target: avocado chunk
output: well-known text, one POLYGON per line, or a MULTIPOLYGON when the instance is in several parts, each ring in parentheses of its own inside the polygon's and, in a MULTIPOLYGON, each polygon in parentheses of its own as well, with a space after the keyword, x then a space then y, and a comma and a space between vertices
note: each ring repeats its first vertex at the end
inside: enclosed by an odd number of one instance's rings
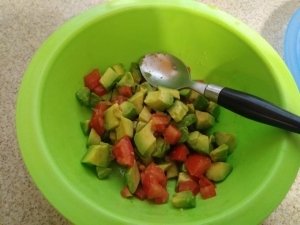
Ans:
POLYGON ((126 183, 130 192, 133 193, 135 192, 140 182, 140 175, 138 167, 136 161, 133 166, 128 169, 125 175, 126 183))
POLYGON ((191 89, 189 88, 184 88, 179 91, 180 95, 181 96, 185 99, 187 99, 191 93, 191 89))
POLYGON ((212 163, 208 170, 206 172, 206 177, 211 180, 217 182, 219 182, 223 180, 230 174, 232 170, 232 166, 228 163, 224 162, 216 162, 212 163))
POLYGON ((148 107, 144 106, 142 110, 139 115, 138 119, 139 121, 148 122, 151 118, 152 115, 151 114, 150 109, 149 111, 148 107))
POLYGON ((156 143, 156 139, 154 135, 153 134, 151 127, 152 127, 152 120, 150 120, 146 125, 145 127, 144 127, 139 131, 135 133, 134 140, 136 146, 138 151, 141 156, 147 156, 151 155, 155 148, 156 143))
POLYGON ((133 122, 130 120, 122 116, 120 119, 120 122, 118 128, 117 126, 115 130, 116 134, 116 139, 117 141, 122 138, 122 137, 127 136, 131 138, 133 137, 133 122))
POLYGON ((195 113, 197 118, 196 127, 199 130, 205 130, 213 126, 215 122, 215 118, 210 114, 208 112, 204 112, 196 110, 195 113))
POLYGON ((187 142, 190 148, 191 148, 195 151, 201 153, 209 154, 211 148, 210 141, 209 137, 206 135, 202 134, 198 131, 193 131, 195 132, 191 132, 188 138, 187 142))
POLYGON ((81 129, 84 134, 84 135, 88 135, 90 132, 90 125, 89 127, 90 120, 84 120, 86 121, 81 121, 80 124, 81 129))
POLYGON ((173 89, 160 86, 158 86, 158 90, 162 92, 167 92, 171 94, 174 98, 179 99, 180 99, 180 94, 178 90, 177 89, 173 89))
POLYGON ((140 131, 144 126, 145 128, 145 126, 147 123, 148 122, 138 121, 136 125, 135 130, 136 132, 140 131))
POLYGON ((189 112, 188 110, 189 113, 194 113, 195 111, 194 105, 191 103, 187 103, 189 104, 186 104, 188 108, 189 112))
POLYGON ((169 179, 177 177, 179 172, 178 169, 178 167, 175 162, 170 162, 171 164, 171 166, 167 168, 166 173, 167 178, 169 179))
POLYGON ((189 208, 195 208, 196 206, 196 199, 192 192, 190 191, 183 191, 174 194, 171 201, 173 206, 176 208, 188 209, 189 208))
POLYGON ((133 80, 134 78, 135 83, 137 83, 137 84, 141 82, 142 78, 142 75, 140 71, 139 66, 137 63, 131 63, 130 71, 132 74, 133 80))
POLYGON ((116 132, 114 131, 110 131, 109 134, 109 140, 112 142, 110 143, 115 143, 117 141, 116 132))
POLYGON ((89 146, 88 150, 84 156, 81 162, 85 164, 86 164, 103 167, 107 167, 109 164, 112 158, 111 153, 112 150, 111 145, 107 144, 108 143, 101 142, 101 143, 97 145, 93 145, 89 146))
POLYGON ((138 86, 138 89, 139 91, 143 91, 145 93, 156 90, 147 82, 144 82, 142 83, 138 86))
POLYGON ((101 139, 98 133, 92 128, 89 134, 87 141, 87 146, 96 145, 98 145, 101 141, 101 139))
POLYGON ((197 122, 197 118, 195 114, 191 113, 189 114, 188 114, 180 121, 179 126, 188 127, 197 122))
POLYGON ((157 166, 163 170, 164 172, 168 171, 166 170, 171 167, 172 163, 170 162, 164 162, 166 163, 157 164, 157 166))
POLYGON ((151 108, 158 111, 163 111, 169 108, 173 103, 174 99, 172 95, 168 92, 156 91, 151 91, 150 93, 149 91, 144 101, 144 103, 150 107, 151 108))
POLYGON ((182 102, 179 100, 175 100, 174 104, 168 109, 167 110, 170 115, 175 121, 176 122, 178 122, 182 120, 185 115, 186 115, 188 111, 188 107, 182 102))
POLYGON ((119 105, 116 103, 115 103, 107 109, 104 113, 104 123, 105 129, 109 131, 110 130, 115 129, 119 124, 120 118, 122 114, 121 110, 119 109, 119 105))
POLYGON ((180 138, 178 142, 181 143, 183 143, 187 141, 189 136, 189 131, 187 127, 180 127, 179 130, 181 134, 180 138))
POLYGON ((123 101, 125 102, 121 103, 120 108, 122 112, 122 116, 123 116, 129 119, 133 120, 137 115, 137 111, 134 104, 133 103, 128 101, 123 101))
POLYGON ((109 178, 107 177, 111 174, 112 170, 112 169, 108 167, 104 167, 96 166, 96 170, 97 176, 99 179, 104 179, 109 178))
POLYGON ((110 91, 105 94, 101 96, 100 97, 101 101, 110 101, 112 96, 112 91, 110 91))
POLYGON ((200 110, 202 111, 204 110, 208 107, 209 103, 209 102, 204 96, 199 94, 197 98, 195 99, 193 103, 196 110, 200 110))
POLYGON ((117 86, 124 86, 133 87, 135 85, 134 80, 131 73, 130 72, 126 72, 124 75, 116 85, 117 86))
POLYGON ((188 102, 192 102, 191 103, 195 101, 198 97, 200 94, 197 92, 193 90, 191 90, 191 92, 188 98, 188 102))
POLYGON ((177 181, 177 185, 182 182, 188 181, 192 179, 188 173, 184 172, 179 172, 177 181))
POLYGON ((121 79, 122 75, 123 74, 118 74, 115 70, 110 67, 109 67, 100 78, 100 82, 106 90, 111 90, 116 83, 121 79))
POLYGON ((219 146, 210 152, 210 156, 212 160, 213 161, 215 162, 220 161, 224 161, 222 162, 226 161, 228 155, 229 149, 228 145, 224 144, 223 144, 219 146))
POLYGON ((96 94, 92 92, 91 91, 89 102, 90 107, 93 107, 97 105, 101 100, 100 96, 99 96, 96 94))
POLYGON ((134 104, 138 114, 139 113, 142 111, 143 107, 143 105, 145 93, 141 91, 138 92, 137 92, 132 96, 130 97, 128 101, 134 104))
POLYGON ((170 149, 170 145, 162 138, 158 137, 156 140, 156 146, 154 151, 152 155, 153 157, 162 158, 165 156, 166 152, 170 149))
POLYGON ((215 140, 218 146, 223 145, 221 144, 225 144, 228 145, 229 149, 229 153, 232 153, 236 145, 236 139, 234 135, 226 132, 216 132, 214 133, 215 139, 215 140))
POLYGON ((211 114, 211 115, 217 119, 220 113, 220 108, 218 104, 212 101, 209 101, 208 107, 206 109, 207 112, 211 114))
POLYGON ((123 64, 121 63, 117 63, 119 64, 114 64, 112 67, 113 70, 119 75, 123 75, 125 73, 125 69, 123 64))
POLYGON ((88 107, 90 106, 90 96, 91 92, 90 91, 87 87, 81 87, 81 88, 77 90, 76 95, 76 97, 80 104, 88 107))

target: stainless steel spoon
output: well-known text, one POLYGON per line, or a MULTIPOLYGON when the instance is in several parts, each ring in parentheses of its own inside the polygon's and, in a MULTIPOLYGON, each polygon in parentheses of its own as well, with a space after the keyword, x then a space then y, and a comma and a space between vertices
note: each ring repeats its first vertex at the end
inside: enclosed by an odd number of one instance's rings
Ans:
POLYGON ((208 84, 192 81, 189 71, 185 65, 181 60, 170 54, 158 53, 144 55, 140 61, 140 70, 145 79, 153 86, 163 86, 176 89, 188 87, 204 95, 205 97, 234 112, 250 119, 287 130, 293 132, 300 133, 300 117, 278 107, 267 101, 255 96, 243 92, 212 84, 208 84))

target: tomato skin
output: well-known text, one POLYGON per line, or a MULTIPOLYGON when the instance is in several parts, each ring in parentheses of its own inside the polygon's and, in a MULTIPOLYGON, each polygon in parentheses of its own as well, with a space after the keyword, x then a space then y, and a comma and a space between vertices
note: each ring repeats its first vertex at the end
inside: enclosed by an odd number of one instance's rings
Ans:
POLYGON ((105 111, 107 110, 105 109, 108 109, 111 104, 107 102, 101 102, 97 104, 93 109, 94 112, 98 114, 96 115, 100 115, 103 116, 105 111))
POLYGON ((112 102, 115 103, 119 104, 119 105, 128 99, 127 97, 120 95, 117 96, 113 98, 115 99, 112 99, 112 102))
POLYGON ((95 69, 93 70, 88 74, 84 77, 84 85, 92 91, 95 88, 99 85, 100 75, 100 73, 98 69, 95 69))
POLYGON ((134 165, 135 158, 134 155, 134 151, 130 138, 127 136, 125 136, 119 140, 113 147, 113 148, 112 152, 118 164, 124 166, 130 167, 134 165))
POLYGON ((167 115, 163 113, 155 113, 151 116, 152 122, 152 130, 157 133, 163 133, 167 127, 170 122, 170 117, 167 115))
POLYGON ((132 96, 133 92, 132 94, 132 90, 131 87, 127 86, 122 86, 118 88, 118 93, 123 96, 125 97, 129 97, 128 98, 132 96))
POLYGON ((181 134, 179 130, 173 125, 170 124, 165 130, 163 133, 164 138, 167 143, 171 144, 175 144, 180 140, 181 134))
POLYGON ((199 179, 199 187, 200 187, 199 191, 202 198, 205 199, 210 198, 216 196, 216 189, 215 184, 204 176, 201 176, 199 179))
POLYGON ((99 96, 102 96, 106 94, 108 92, 106 90, 100 82, 99 85, 95 87, 92 91, 99 96))
POLYGON ((176 146, 172 149, 172 150, 170 154, 170 158, 172 161, 176 161, 183 162, 186 160, 189 153, 189 151, 186 145, 184 144, 180 144, 176 146))
POLYGON ((147 199, 146 198, 146 194, 142 186, 140 184, 134 194, 135 196, 141 200, 147 199))
POLYGON ((199 154, 190 154, 187 158, 185 162, 185 166, 186 166, 188 173, 192 176, 200 178, 207 170, 211 165, 211 159, 207 156, 199 154))
POLYGON ((166 187, 167 182, 167 178, 164 172, 161 168, 157 166, 153 163, 150 163, 146 168, 143 173, 144 173, 144 178, 147 179, 146 183, 149 182, 149 183, 153 181, 158 183, 159 184, 164 187, 166 187))
POLYGON ((104 123, 104 119, 102 115, 98 115, 100 114, 96 112, 94 112, 89 124, 89 127, 94 129, 99 135, 103 135, 105 131, 104 123))
POLYGON ((178 183, 177 190, 177 192, 186 191, 190 190, 195 195, 197 195, 199 192, 199 184, 195 181, 192 179, 191 180, 183 181, 178 183))
POLYGON ((128 186, 125 186, 121 191, 121 196, 125 198, 133 197, 132 196, 132 195, 128 188, 128 186))

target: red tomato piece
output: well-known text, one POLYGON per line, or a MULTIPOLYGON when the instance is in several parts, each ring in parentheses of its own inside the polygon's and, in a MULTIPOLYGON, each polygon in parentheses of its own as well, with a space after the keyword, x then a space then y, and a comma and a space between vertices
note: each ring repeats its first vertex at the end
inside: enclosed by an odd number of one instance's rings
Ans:
POLYGON ((132 196, 132 195, 128 188, 128 186, 125 186, 121 191, 121 196, 125 198, 133 197, 132 196))
POLYGON ((158 182, 156 183, 158 183, 164 187, 166 187, 167 182, 167 178, 163 170, 159 167, 153 163, 152 163, 148 165, 144 171, 144 176, 148 178, 145 179, 149 179, 148 182, 151 182, 153 180, 158 182))
POLYGON ((183 162, 186 160, 189 153, 189 151, 186 145, 184 144, 180 144, 176 146, 172 149, 172 150, 170 154, 170 159, 174 161, 178 161, 183 162))
POLYGON ((185 162, 185 166, 186 166, 188 173, 192 176, 200 178, 207 170, 211 165, 211 159, 207 156, 199 154, 192 154, 188 156, 185 162))
POLYGON ((95 69, 93 70, 88 74, 84 77, 84 85, 90 89, 91 91, 99 85, 100 75, 100 73, 98 69, 95 69))
POLYGON ((216 196, 216 188, 214 183, 204 176, 201 176, 199 179, 199 187, 200 187, 199 191, 202 198, 205 199, 210 198, 216 196))
POLYGON ((118 88, 118 93, 123 96, 128 97, 128 98, 132 96, 132 91, 131 87, 127 86, 122 86, 118 88))
POLYGON ((104 131, 105 133, 104 120, 103 115, 98 114, 100 113, 94 112, 89 124, 90 128, 93 128, 99 135, 103 135, 104 131))
POLYGON ((199 191, 199 184, 195 181, 192 179, 191 180, 183 181, 178 184, 177 188, 177 192, 185 191, 189 191, 188 190, 192 191, 195 196, 199 191))
POLYGON ((142 186, 140 184, 134 194, 135 196, 141 200, 147 199, 146 198, 146 194, 142 186))
POLYGON ((97 104, 93 109, 94 113, 95 113, 100 116, 100 115, 103 116, 104 116, 104 112, 105 112, 108 107, 109 109, 110 103, 106 102, 101 102, 97 104))
POLYGON ((115 97, 112 99, 113 104, 114 103, 118 103, 119 105, 123 102, 127 100, 128 98, 122 95, 119 95, 115 97))
POLYGON ((95 87, 92 91, 99 96, 102 96, 106 94, 108 92, 106 90, 100 82, 99 85, 95 87))
POLYGON ((125 136, 119 140, 113 147, 113 151, 112 149, 113 154, 116 159, 117 163, 123 166, 127 166, 129 167, 133 166, 135 160, 133 147, 130 138, 127 136, 125 136))
POLYGON ((170 117, 167 115, 163 113, 154 113, 151 118, 152 118, 152 130, 155 132, 159 133, 163 133, 167 127, 170 122, 170 117))
POLYGON ((179 130, 174 126, 170 124, 165 130, 163 133, 164 138, 167 143, 172 144, 176 144, 179 140, 181 136, 181 134, 179 130))
POLYGON ((168 197, 169 195, 166 189, 162 189, 159 197, 157 197, 153 199, 154 203, 158 204, 162 204, 167 202, 168 201, 168 197))

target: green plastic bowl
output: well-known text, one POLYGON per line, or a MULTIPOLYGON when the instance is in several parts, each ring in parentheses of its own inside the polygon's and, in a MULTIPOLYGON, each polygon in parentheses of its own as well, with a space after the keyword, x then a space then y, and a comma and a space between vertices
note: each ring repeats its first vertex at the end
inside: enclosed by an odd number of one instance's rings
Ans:
MULTIPOLYGON (((148 52, 163 51, 176 55, 192 68, 193 77, 242 90, 262 97, 295 113, 300 115, 299 93, 290 73, 280 57, 259 35, 234 18, 212 7, 192 1, 139 1, 112 1, 93 8, 69 21, 54 33, 36 53, 25 74, 19 94, 17 108, 17 134, 24 160, 33 179, 51 204, 73 223, 90 225, 97 224, 134 224, 138 225, 151 224, 191 224, 235 225, 258 224, 267 217, 282 200, 293 182, 299 167, 300 157, 300 141, 298 135, 254 122, 223 109, 216 129, 236 133, 238 141, 236 151, 229 157, 234 169, 227 180, 217 185, 217 197, 207 200, 197 199, 197 207, 189 210, 176 210, 169 204, 155 205, 145 201, 124 199, 119 195, 124 182, 117 174, 103 181, 97 179, 94 173, 81 165, 80 161, 86 149, 85 140, 78 122, 89 117, 89 113, 79 105, 75 98, 74 92, 83 85, 83 76, 95 67, 103 71, 108 66, 121 61, 126 66, 148 52)), ((172 194, 175 182, 171 182, 168 188, 172 194)))

